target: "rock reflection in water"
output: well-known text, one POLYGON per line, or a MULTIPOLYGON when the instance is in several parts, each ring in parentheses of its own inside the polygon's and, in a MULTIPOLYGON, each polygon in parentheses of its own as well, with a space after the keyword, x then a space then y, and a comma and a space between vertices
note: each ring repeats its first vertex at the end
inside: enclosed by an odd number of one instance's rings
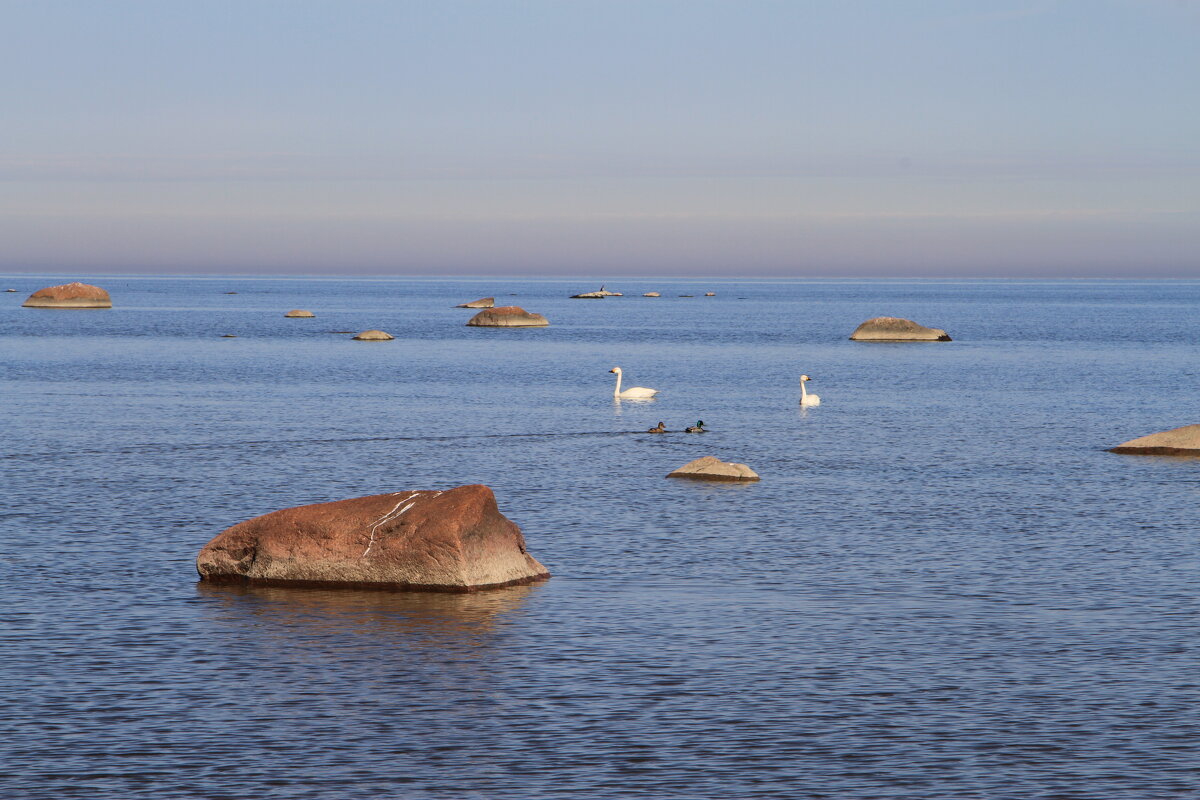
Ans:
POLYGON ((267 638, 369 637, 368 647, 378 647, 382 642, 407 648, 482 647, 505 623, 505 616, 518 612, 526 599, 538 588, 535 584, 471 593, 396 592, 217 585, 197 583, 198 595, 214 602, 210 605, 222 623, 264 630, 267 638))

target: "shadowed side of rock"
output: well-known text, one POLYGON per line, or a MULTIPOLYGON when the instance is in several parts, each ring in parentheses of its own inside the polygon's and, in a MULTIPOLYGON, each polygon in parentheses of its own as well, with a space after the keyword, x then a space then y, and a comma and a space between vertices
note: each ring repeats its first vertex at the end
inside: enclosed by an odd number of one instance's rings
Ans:
POLYGON ((413 490, 285 509, 254 518, 225 530, 200 550, 196 569, 204 582, 462 592, 525 583, 549 577, 547 569, 525 551, 525 540, 518 526, 499 513, 492 491, 484 485, 468 485, 445 491, 413 490))

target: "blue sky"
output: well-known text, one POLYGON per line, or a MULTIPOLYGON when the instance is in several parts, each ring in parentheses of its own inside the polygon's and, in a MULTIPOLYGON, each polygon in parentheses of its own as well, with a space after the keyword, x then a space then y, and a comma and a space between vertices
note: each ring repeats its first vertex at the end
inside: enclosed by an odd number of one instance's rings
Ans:
POLYGON ((609 1, 341 2, 0 0, 0 270, 12 272, 833 276, 1200 276, 1200 3, 1196 0, 900 0, 804 2, 609 1))

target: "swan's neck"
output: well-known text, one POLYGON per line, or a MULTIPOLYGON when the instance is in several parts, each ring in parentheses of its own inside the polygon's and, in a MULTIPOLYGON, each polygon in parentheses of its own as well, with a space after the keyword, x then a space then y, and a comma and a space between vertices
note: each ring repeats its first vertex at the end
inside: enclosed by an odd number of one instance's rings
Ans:
POLYGON ((806 385, 805 387, 806 381, 800 381, 802 396, 802 400, 807 397, 806 385))
POLYGON ((616 383, 614 391, 614 396, 620 396, 622 377, 622 373, 618 372, 616 375, 616 383))

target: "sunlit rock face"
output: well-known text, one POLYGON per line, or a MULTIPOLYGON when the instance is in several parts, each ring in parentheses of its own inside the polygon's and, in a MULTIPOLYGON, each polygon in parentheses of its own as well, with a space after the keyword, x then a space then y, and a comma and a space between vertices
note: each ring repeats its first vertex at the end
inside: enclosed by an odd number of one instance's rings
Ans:
POLYGON ((492 308, 495 306, 495 297, 486 297, 478 300, 457 305, 457 308, 477 309, 492 308))
POLYGON ((712 456, 706 456, 694 460, 669 473, 666 477, 721 481, 760 481, 759 475, 743 463, 724 462, 712 456))
POLYGON ((951 341, 951 337, 943 330, 926 327, 908 319, 890 317, 878 317, 863 322, 850 336, 850 340, 861 341, 951 341))
POLYGON ((469 485, 443 491, 411 490, 283 509, 232 526, 211 540, 199 553, 196 567, 203 582, 446 591, 468 591, 525 583, 549 577, 548 569, 527 553, 521 529, 499 512, 492 489, 482 485, 469 485))
POLYGON ((23 303, 23 307, 38 308, 77 309, 112 308, 111 297, 106 290, 96 286, 77 282, 45 288, 34 293, 23 303))
POLYGON ((1110 449, 1110 452, 1125 454, 1200 456, 1200 424, 1194 424, 1133 439, 1110 449))

